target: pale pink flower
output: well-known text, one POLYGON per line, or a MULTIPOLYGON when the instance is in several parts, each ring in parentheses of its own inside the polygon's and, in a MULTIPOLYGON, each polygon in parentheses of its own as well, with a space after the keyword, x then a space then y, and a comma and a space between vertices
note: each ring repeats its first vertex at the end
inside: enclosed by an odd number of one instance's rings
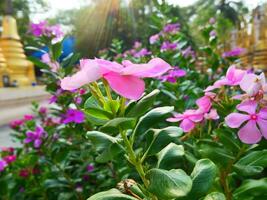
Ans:
POLYGON ((211 109, 209 113, 205 113, 204 116, 205 119, 210 120, 215 120, 219 119, 219 116, 216 109, 211 109))
POLYGON ((155 43, 160 39, 160 35, 159 34, 155 34, 155 35, 150 36, 149 40, 150 44, 154 44, 155 43))
POLYGON ((49 66, 50 66, 52 72, 56 72, 58 71, 60 67, 59 63, 55 61, 56 62, 52 62, 50 57, 48 53, 44 53, 46 54, 43 54, 41 60, 49 66))
POLYGON ((237 66, 233 65, 229 67, 226 74, 226 77, 222 78, 222 79, 217 81, 211 86, 207 87, 205 91, 207 92, 213 90, 217 88, 219 88, 225 85, 228 86, 234 86, 239 85, 239 84, 243 78, 245 76, 246 72, 245 70, 236 69, 236 67, 237 66))
POLYGON ((84 85, 92 82, 102 78, 106 79, 110 86, 115 92, 124 97, 135 100, 139 99, 142 95, 145 89, 145 84, 142 78, 148 78, 157 77, 163 74, 168 71, 172 67, 167 63, 159 58, 154 58, 146 64, 135 64, 127 60, 123 61, 122 64, 101 59, 87 60, 81 60, 80 62, 81 70, 75 74, 71 77, 65 77, 61 82, 61 88, 65 90, 71 90, 76 89, 84 85))
POLYGON ((171 118, 168 118, 167 121, 172 122, 180 122, 181 120, 180 127, 181 128, 182 128, 184 132, 189 132, 195 128, 196 124, 197 123, 203 120, 203 113, 202 113, 198 110, 187 110, 182 114, 173 114, 175 115, 171 118))
POLYGON ((212 105, 211 98, 208 96, 204 96, 196 100, 196 104, 198 105, 198 110, 203 113, 205 113, 209 112, 209 109, 210 111, 212 105))
POLYGON ((238 128, 242 125, 243 125, 239 131, 238 130, 238 135, 241 141, 248 144, 253 144, 257 143, 261 140, 262 136, 267 139, 267 107, 260 109, 259 112, 256 112, 258 105, 259 104, 255 101, 246 101, 237 105, 237 110, 247 113, 248 114, 238 113, 232 113, 228 115, 225 119, 225 121, 228 126, 232 128, 238 128))

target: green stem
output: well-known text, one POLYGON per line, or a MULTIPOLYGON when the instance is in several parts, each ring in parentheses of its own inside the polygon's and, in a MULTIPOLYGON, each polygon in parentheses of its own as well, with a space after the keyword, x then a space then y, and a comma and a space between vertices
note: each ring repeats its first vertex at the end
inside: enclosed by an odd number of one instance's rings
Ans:
POLYGON ((92 94, 101 106, 103 107, 105 103, 101 97, 99 96, 97 92, 93 86, 89 85, 89 88, 92 94))
POLYGON ((126 98, 122 97, 121 100, 120 112, 120 116, 123 116, 124 115, 126 106, 125 107, 126 102, 126 98))

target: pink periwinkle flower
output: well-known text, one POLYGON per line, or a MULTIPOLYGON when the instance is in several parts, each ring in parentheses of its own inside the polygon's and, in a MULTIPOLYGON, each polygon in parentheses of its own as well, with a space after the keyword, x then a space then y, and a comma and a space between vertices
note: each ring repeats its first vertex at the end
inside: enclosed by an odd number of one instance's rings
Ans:
POLYGON ((45 107, 40 107, 39 109, 39 113, 44 115, 45 114, 47 113, 47 108, 45 107))
POLYGON ((58 98, 57 97, 56 95, 52 95, 49 100, 49 104, 56 103, 58 98))
POLYGON ((216 120, 220 118, 218 114, 216 109, 211 109, 210 112, 204 114, 204 118, 208 120, 216 120))
POLYGON ((46 30, 48 24, 47 21, 42 21, 38 23, 31 23, 30 26, 30 30, 33 35, 37 37, 39 37, 43 35, 46 30))
POLYGON ((79 91, 79 94, 82 95, 86 94, 87 91, 85 89, 81 88, 79 91))
POLYGON ((238 47, 235 48, 230 51, 224 52, 222 55, 223 58, 231 57, 235 57, 239 56, 247 51, 246 50, 246 49, 238 47))
POLYGON ((19 127, 24 124, 24 120, 15 120, 9 123, 9 125, 10 127, 14 129, 19 127))
POLYGON ((211 25, 215 24, 216 21, 215 18, 214 19, 213 17, 209 19, 209 22, 211 25))
POLYGON ((171 51, 177 49, 177 43, 172 43, 168 41, 164 41, 161 46, 160 50, 163 52, 164 51, 171 51))
POLYGON ((8 165, 5 160, 0 160, 0 172, 3 171, 4 171, 4 170, 7 166, 8 165))
POLYGON ((40 148, 40 147, 42 143, 42 138, 43 138, 45 134, 44 130, 41 126, 37 126, 35 129, 35 131, 30 131, 26 132, 26 139, 24 139, 24 142, 25 144, 32 143, 34 144, 32 145, 36 148, 40 148))
POLYGON ((204 113, 205 113, 209 112, 212 106, 212 102, 210 97, 205 95, 205 96, 202 97, 196 100, 196 104, 197 104, 199 112, 204 113))
POLYGON ((75 97, 74 101, 75 101, 76 104, 81 104, 82 102, 82 98, 80 97, 75 97))
POLYGON ((24 120, 26 121, 30 121, 34 119, 34 116, 29 114, 25 114, 27 115, 24 115, 24 120))
POLYGON ((240 88, 250 97, 254 96, 260 93, 260 95, 263 95, 267 90, 267 86, 265 77, 264 73, 262 73, 258 76, 254 74, 246 74, 243 78, 240 83, 240 88))
POLYGON ((209 34, 210 37, 216 37, 217 36, 217 32, 214 30, 212 30, 209 34))
POLYGON ((143 57, 148 55, 152 55, 150 54, 152 53, 145 48, 142 48, 141 50, 135 53, 134 54, 133 56, 137 58, 143 57))
POLYGON ((30 31, 34 36, 38 37, 45 36, 52 37, 52 36, 57 39, 58 39, 64 36, 64 34, 61 29, 60 25, 55 25, 49 26, 47 22, 48 21, 42 21, 38 23, 31 23, 30 26, 30 31))
POLYGON ((89 164, 89 166, 88 164, 86 168, 87 172, 92 172, 94 170, 94 166, 91 164, 89 164))
POLYGON ((135 49, 137 49, 141 47, 142 45, 142 43, 138 41, 135 41, 133 47, 135 49))
POLYGON ((81 111, 76 109, 68 109, 65 115, 64 116, 63 123, 66 124, 73 122, 76 123, 80 123, 84 122, 85 118, 85 114, 81 111))
POLYGON ((244 112, 245 113, 232 113, 228 115, 225 119, 226 124, 230 127, 233 128, 238 128, 242 126, 239 130, 238 132, 238 136, 243 143, 249 144, 253 144, 257 143, 261 140, 262 136, 266 139, 267 139, 267 107, 262 108, 257 112, 258 103, 255 101, 245 101, 236 106, 237 110, 244 112))
POLYGON ((159 34, 155 34, 155 35, 150 36, 149 40, 150 44, 154 44, 160 39, 160 35, 159 34))
POLYGON ((4 159, 2 160, 6 161, 7 164, 9 164, 15 161, 16 159, 16 155, 9 155, 2 158, 4 159))
POLYGON ((92 60, 88 59, 80 61, 81 70, 75 74, 71 77, 66 77, 61 81, 61 85, 62 89, 67 90, 71 90, 76 89, 84 85, 95 81, 101 78, 105 79, 113 90, 120 95, 129 99, 138 100, 142 95, 145 89, 145 84, 142 78, 149 78, 156 77, 160 76, 169 70, 171 66, 160 58, 154 58, 146 64, 135 64, 127 60, 123 61, 122 64, 101 59, 96 59, 92 60))
POLYGON ((235 65, 233 65, 229 67, 226 74, 226 77, 223 78, 217 81, 211 86, 207 87, 205 91, 207 92, 213 90, 217 88, 219 88, 225 85, 228 86, 234 86, 239 85, 239 84, 243 78, 245 76, 246 72, 245 70, 237 69, 235 65))
POLYGON ((166 121, 173 122, 180 122, 181 120, 180 127, 181 128, 182 128, 184 132, 189 132, 193 130, 195 128, 196 124, 197 123, 203 120, 203 113, 198 110, 187 110, 182 114, 174 114, 174 117, 166 119, 168 120, 166 121))
POLYGON ((43 54, 41 60, 49 66, 50 66, 51 71, 53 72, 57 72, 59 70, 60 66, 58 62, 54 61, 52 61, 48 53, 44 53, 46 54, 43 54))
POLYGON ((189 45, 186 49, 182 50, 182 54, 184 58, 189 58, 190 57, 195 58, 195 51, 191 49, 193 48, 190 46, 189 45))
POLYGON ((24 178, 28 178, 30 175, 30 171, 27 169, 21 169, 19 172, 19 176, 24 178))
POLYGON ((177 80, 175 79, 182 77, 186 75, 186 71, 182 69, 177 68, 179 67, 174 67, 174 68, 168 71, 167 74, 160 77, 158 78, 162 81, 165 82, 167 81, 171 83, 175 83, 177 80))
POLYGON ((1 151, 4 152, 10 153, 13 154, 15 149, 12 147, 1 147, 1 151))

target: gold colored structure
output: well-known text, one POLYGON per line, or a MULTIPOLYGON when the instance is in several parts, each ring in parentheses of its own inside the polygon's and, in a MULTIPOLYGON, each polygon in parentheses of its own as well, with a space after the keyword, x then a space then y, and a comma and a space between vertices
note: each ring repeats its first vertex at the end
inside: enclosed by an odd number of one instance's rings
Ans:
POLYGON ((2 55, 2 50, 0 47, 0 87, 4 87, 5 80, 5 78, 7 82, 9 81, 8 78, 9 72, 7 68, 6 59, 5 60, 3 53, 2 55))
POLYGON ((15 18, 14 19, 11 15, 7 15, 3 17, 3 31, 2 35, 0 39, 0 47, 2 48, 2 52, 6 60, 7 68, 9 71, 9 75, 10 83, 15 85, 22 86, 26 86, 33 85, 31 84, 37 80, 35 80, 34 65, 29 61, 28 61, 25 55, 21 41, 17 31, 17 26, 15 18))

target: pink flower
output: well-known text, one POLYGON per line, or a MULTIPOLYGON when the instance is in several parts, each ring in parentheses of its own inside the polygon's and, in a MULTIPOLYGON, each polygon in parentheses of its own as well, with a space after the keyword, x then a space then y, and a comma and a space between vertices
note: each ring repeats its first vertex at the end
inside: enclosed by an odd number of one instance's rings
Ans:
POLYGON ((45 107, 40 107, 39 109, 39 113, 44 114, 48 113, 47 112, 47 108, 45 107))
POLYGON ((240 55, 244 53, 245 53, 246 49, 238 47, 235 48, 230 51, 226 52, 225 51, 222 55, 222 57, 226 58, 229 57, 235 57, 240 55))
POLYGON ((41 22, 34 24, 36 23, 31 23, 30 26, 30 30, 33 35, 37 37, 39 37, 43 35, 46 29, 48 24, 47 25, 47 21, 41 21, 41 22))
POLYGON ((34 116, 29 114, 25 114, 27 115, 24 115, 24 119, 25 121, 29 121, 34 119, 34 116))
POLYGON ((2 152, 7 152, 13 154, 14 152, 14 148, 12 147, 1 147, 2 152))
POLYGON ((249 97, 251 97, 257 95, 258 93, 262 93, 262 94, 267 91, 267 86, 265 78, 264 73, 262 73, 258 76, 254 74, 246 74, 243 78, 240 83, 240 88, 245 92, 246 92, 249 97))
POLYGON ((35 129, 35 131, 30 131, 26 132, 26 139, 24 139, 24 143, 27 144, 33 142, 33 146, 36 148, 39 148, 41 146, 42 142, 42 138, 44 135, 44 129, 42 127, 38 126, 35 129))
POLYGON ((5 160, 7 164, 9 164, 15 161, 16 159, 16 155, 10 155, 6 156, 3 158, 4 162, 5 160))
POLYGON ((82 102, 82 98, 80 97, 75 97, 74 101, 75 101, 76 104, 81 104, 82 102))
POLYGON ((44 54, 43 53, 41 60, 49 66, 50 66, 52 72, 56 72, 58 71, 60 67, 59 63, 55 61, 56 62, 52 62, 50 57, 48 53, 44 54))
POLYGON ((209 109, 210 111, 212 105, 211 98, 208 96, 204 96, 196 100, 196 104, 198 105, 198 110, 203 113, 205 113, 209 112, 209 109))
POLYGON ((228 115, 225 119, 226 124, 230 127, 233 128, 238 128, 243 124, 242 128, 238 131, 238 135, 241 141, 248 144, 253 144, 257 143, 261 140, 262 136, 267 139, 267 107, 260 109, 258 113, 256 110, 258 105, 256 101, 245 101, 236 106, 239 111, 241 111, 246 113, 248 114, 238 113, 232 113, 228 115))
POLYGON ((159 34, 154 34, 156 35, 152 35, 149 39, 150 44, 152 44, 156 43, 159 39, 160 35, 159 37, 159 34))
POLYGON ((211 109, 209 113, 205 113, 204 116, 205 119, 210 120, 215 120, 219 119, 219 116, 216 109, 211 109))
POLYGON ((30 175, 30 171, 27 169, 21 169, 19 172, 19 176, 25 178, 26 178, 30 175))
POLYGON ((76 89, 86 84, 90 83, 99 79, 102 77, 107 80, 110 86, 114 91, 120 95, 129 99, 138 100, 142 95, 145 89, 145 82, 140 78, 148 78, 157 77, 168 71, 172 67, 167 63, 159 58, 154 58, 146 64, 134 64, 127 60, 123 61, 122 64, 101 59, 89 60, 81 60, 80 62, 81 70, 75 74, 71 77, 66 77, 61 81, 61 85, 62 89, 67 90, 71 90, 76 89))
POLYGON ((94 166, 92 164, 88 164, 90 165, 87 165, 86 170, 87 168, 87 172, 92 172, 94 170, 94 166))
POLYGON ((6 161, 2 160, 0 160, 0 172, 4 170, 7 165, 6 161))
POLYGON ((213 17, 209 19, 209 23, 213 25, 213 23, 214 25, 216 21, 215 18, 213 18, 213 17))
POLYGON ((177 82, 176 81, 176 78, 178 78, 182 77, 186 75, 186 71, 182 69, 180 69, 176 67, 174 68, 170 70, 169 70, 167 74, 160 77, 159 78, 160 80, 164 82, 167 81, 173 83, 177 82))
POLYGON ((77 123, 81 123, 85 120, 85 116, 83 112, 79 110, 75 109, 70 109, 68 111, 67 109, 67 113, 64 116, 64 118, 63 123, 66 124, 73 122, 77 123))
POLYGON ((177 43, 172 43, 168 41, 164 41, 161 46, 160 50, 163 52, 164 51, 173 50, 177 49, 177 43))
POLYGON ((10 122, 9 126, 14 129, 20 127, 22 124, 23 126, 24 120, 15 120, 11 122, 10 122))
POLYGON ((198 110, 187 110, 182 114, 174 114, 174 117, 166 119, 168 120, 166 121, 173 122, 177 122, 182 121, 180 125, 180 128, 182 128, 184 132, 189 132, 195 128, 196 123, 202 121, 203 119, 203 113, 202 113, 198 110))
POLYGON ((193 51, 191 46, 187 47, 186 49, 182 50, 182 53, 183 57, 187 58, 191 57, 194 58, 195 56, 195 54, 194 49, 193 51))
POLYGON ((133 56, 137 58, 143 57, 148 55, 152 55, 150 54, 152 53, 145 48, 142 48, 141 50, 135 53, 134 54, 133 56))
POLYGON ((142 43, 138 41, 135 41, 133 47, 135 49, 137 49, 141 47, 142 45, 142 43))
POLYGON ((226 74, 226 75, 227 76, 222 79, 217 81, 212 85, 214 86, 209 86, 205 91, 207 92, 213 90, 217 88, 219 88, 225 85, 230 86, 234 86, 239 85, 239 84, 245 75, 246 73, 246 71, 238 69, 237 70, 235 65, 233 65, 229 67, 226 74))
POLYGON ((177 33, 180 29, 180 24, 179 23, 175 23, 173 24, 168 24, 163 28, 163 32, 167 33, 171 33, 172 34, 177 33))

